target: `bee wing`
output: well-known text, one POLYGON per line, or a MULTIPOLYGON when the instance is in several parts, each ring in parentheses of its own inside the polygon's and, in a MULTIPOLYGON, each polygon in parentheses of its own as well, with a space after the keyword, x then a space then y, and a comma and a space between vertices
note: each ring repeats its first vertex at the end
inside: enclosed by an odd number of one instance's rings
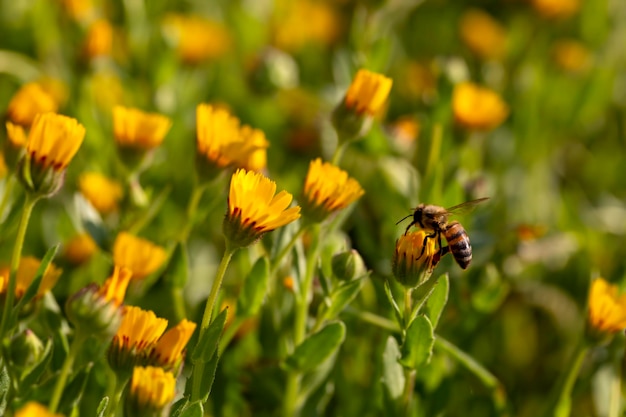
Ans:
POLYGON ((452 214, 456 215, 465 214, 470 212, 479 204, 484 202, 489 199, 489 197, 481 198, 465 202, 451 207, 446 209, 447 214, 452 214))

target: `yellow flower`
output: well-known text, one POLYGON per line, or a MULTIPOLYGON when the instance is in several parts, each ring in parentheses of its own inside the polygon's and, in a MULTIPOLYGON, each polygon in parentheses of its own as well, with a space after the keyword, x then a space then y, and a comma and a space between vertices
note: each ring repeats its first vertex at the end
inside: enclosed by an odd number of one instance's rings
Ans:
POLYGON ((13 148, 25 148, 27 143, 27 139, 25 131, 23 127, 19 125, 14 124, 10 122, 6 122, 7 136, 9 142, 13 148))
POLYGON ((163 28, 166 38, 175 46, 180 59, 184 62, 191 64, 196 64, 206 60, 216 59, 223 55, 230 49, 231 39, 226 27, 216 22, 196 16, 190 16, 171 14, 164 19, 163 28))
POLYGON ((132 378, 130 384, 130 391, 127 400, 127 408, 129 411, 129 415, 144 416, 151 416, 162 415, 162 410, 166 408, 175 396, 176 380, 173 374, 165 371, 161 368, 153 367, 134 367, 132 374, 132 378))
POLYGON ((113 39, 113 29, 110 23, 104 19, 98 19, 92 23, 89 27, 83 47, 83 50, 86 56, 91 59, 97 58, 103 56, 107 56, 111 54, 113 39))
POLYGON ((64 417, 60 414, 52 413, 48 411, 48 408, 38 403, 31 401, 26 404, 15 413, 15 417, 64 417))
POLYGON ((113 109, 113 117, 114 133, 116 141, 122 147, 127 147, 145 151, 152 149, 160 145, 171 126, 171 121, 168 117, 155 113, 147 113, 135 108, 128 108, 116 105, 113 109))
POLYGON ((196 323, 183 319, 178 325, 169 330, 159 339, 150 355, 150 362, 168 369, 174 369, 179 365, 182 360, 182 354, 196 327, 196 323))
POLYGON ((37 115, 42 113, 57 112, 58 106, 53 97, 38 84, 33 82, 23 85, 13 97, 9 103, 7 111, 8 118, 14 123, 27 127, 33 123, 37 115))
POLYGON ((380 110, 387 99, 392 86, 393 81, 383 75, 368 71, 364 69, 360 69, 357 73, 348 90, 345 97, 345 104, 347 108, 352 109, 357 113, 365 113, 371 116, 376 115, 380 110))
POLYGON ((67 14, 72 18, 77 21, 88 21, 94 13, 94 8, 91 0, 62 0, 62 2, 67 14))
POLYGON ((5 158, 3 153, 0 152, 0 179, 5 177, 8 173, 8 168, 6 164, 5 158))
POLYGON ((112 302, 119 307, 123 303, 128 285, 132 276, 132 271, 124 267, 115 266, 112 276, 107 279, 100 288, 99 293, 107 302, 112 302))
POLYGON ((330 44, 336 40, 340 32, 341 23, 334 7, 327 3, 307 0, 285 0, 276 2, 275 9, 274 42, 277 47, 287 51, 295 51, 309 43, 330 44))
POLYGON ((469 82, 465 82, 456 85, 453 94, 453 101, 452 105, 455 119, 457 123, 470 129, 483 130, 489 130, 494 128, 501 124, 506 118, 509 112, 508 107, 498 94, 493 91, 469 82))
POLYGON ((132 235, 126 232, 120 232, 115 241, 113 247, 113 254, 114 264, 123 267, 129 268, 133 274, 133 278, 138 279, 143 278, 157 270, 163 263, 167 256, 165 249, 147 240, 132 235))
POLYGON ((292 195, 284 190, 275 195, 276 191, 276 183, 256 172, 239 169, 232 175, 228 200, 228 209, 223 226, 225 235, 228 241, 236 247, 246 247, 258 239, 265 233, 294 221, 300 217, 300 206, 288 208, 292 200, 292 195))
POLYGON ((440 256, 439 252, 436 248, 436 239, 432 238, 426 238, 427 234, 422 229, 418 231, 403 235, 396 241, 395 250, 392 263, 392 270, 395 277, 401 284, 408 288, 415 288, 421 284, 429 278, 439 261, 440 256))
MULTIPOLYGON (((15 294, 17 298, 22 297, 32 282, 41 263, 37 258, 31 256, 21 257, 16 276, 16 285, 15 294)), ((37 296, 40 297, 52 288, 56 283, 62 272, 62 270, 56 267, 54 264, 50 263, 45 271, 37 292, 37 296)), ((8 286, 9 268, 2 268, 0 271, 0 293, 6 292, 8 286)))
POLYGON ((226 110, 206 104, 199 104, 197 108, 197 137, 198 169, 204 178, 211 179, 223 168, 232 166, 245 169, 258 170, 265 168, 266 160, 266 150, 269 144, 262 131, 246 126, 240 126, 239 120, 231 115, 226 110))
POLYGON ((117 210, 119 202, 123 195, 123 190, 121 185, 116 181, 111 180, 102 174, 92 172, 81 174, 79 181, 79 187, 82 194, 97 211, 103 214, 107 214, 117 210))
POLYGON ((30 131, 27 146, 27 152, 35 163, 44 169, 50 167, 57 171, 61 171, 65 169, 78 150, 81 145, 85 135, 85 128, 75 119, 65 116, 53 113, 47 113, 36 116, 30 131))
POLYGON ((562 40, 555 43, 552 52, 556 64, 562 69, 568 72, 575 73, 583 72, 585 70, 591 65, 591 52, 581 43, 574 40, 562 40))
POLYGON ((75 265, 79 265, 88 261, 94 253, 98 250, 98 246, 91 236, 87 233, 81 233, 72 238, 65 244, 64 257, 71 263, 75 265))
POLYGON ((309 169, 304 184, 302 208, 304 215, 316 222, 322 221, 329 215, 346 207, 362 196, 364 192, 359 183, 354 179, 348 176, 346 172, 328 162, 324 162, 319 158, 310 163, 309 169))
POLYGON ((580 0, 530 0, 535 10, 545 18, 552 18, 556 19, 569 17, 577 12, 580 7, 580 0))
POLYGON ((478 9, 470 9, 462 16, 460 24, 460 33, 462 41, 468 46, 470 50, 481 58, 486 59, 498 59, 504 54, 506 45, 506 32, 504 27, 496 20, 488 14, 478 9))
POLYGON ((598 278, 593 281, 589 292, 588 307, 588 325, 591 332, 598 334, 616 333, 626 329, 626 294, 618 294, 618 287, 610 284, 602 278, 598 278))

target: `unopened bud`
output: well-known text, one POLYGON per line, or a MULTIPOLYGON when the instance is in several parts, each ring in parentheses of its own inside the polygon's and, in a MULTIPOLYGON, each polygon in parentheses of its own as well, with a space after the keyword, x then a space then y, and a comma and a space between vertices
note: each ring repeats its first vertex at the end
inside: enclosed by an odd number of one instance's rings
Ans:
POLYGON ((362 258, 356 250, 352 249, 352 250, 337 254, 333 256, 331 263, 333 273, 336 278, 343 281, 349 281, 361 278, 366 274, 366 269, 362 258))
POLYGON ((106 299, 99 291, 99 287, 96 283, 85 287, 68 299, 65 308, 69 320, 76 328, 77 332, 89 334, 101 339, 108 340, 114 336, 121 322, 122 314, 121 308, 114 301, 106 299))
POLYGON ((14 337, 11 341, 9 349, 11 361, 16 368, 21 369, 27 369, 38 363, 44 350, 44 346, 40 339, 29 328, 14 337))

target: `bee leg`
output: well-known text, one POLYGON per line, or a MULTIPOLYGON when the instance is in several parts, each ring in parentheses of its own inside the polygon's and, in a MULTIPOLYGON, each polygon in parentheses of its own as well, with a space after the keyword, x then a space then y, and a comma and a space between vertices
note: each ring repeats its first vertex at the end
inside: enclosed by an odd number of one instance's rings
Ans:
POLYGON ((439 250, 439 254, 440 258, 451 252, 450 251, 449 246, 445 246, 447 247, 443 247, 439 250))
POLYGON ((436 232, 432 233, 434 234, 426 235, 424 238, 422 245, 422 249, 420 253, 420 254, 416 260, 422 258, 420 257, 424 254, 428 238, 434 238, 438 236, 438 240, 440 245, 440 234, 436 232))

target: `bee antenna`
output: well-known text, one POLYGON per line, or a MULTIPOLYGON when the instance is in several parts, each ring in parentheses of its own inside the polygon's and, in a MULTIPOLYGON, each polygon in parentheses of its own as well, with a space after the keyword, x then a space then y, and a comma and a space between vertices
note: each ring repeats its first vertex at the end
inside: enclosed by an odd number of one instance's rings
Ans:
POLYGON ((402 222, 408 218, 412 217, 413 215, 414 214, 410 214, 406 216, 397 222, 396 225, 400 224, 402 222))

